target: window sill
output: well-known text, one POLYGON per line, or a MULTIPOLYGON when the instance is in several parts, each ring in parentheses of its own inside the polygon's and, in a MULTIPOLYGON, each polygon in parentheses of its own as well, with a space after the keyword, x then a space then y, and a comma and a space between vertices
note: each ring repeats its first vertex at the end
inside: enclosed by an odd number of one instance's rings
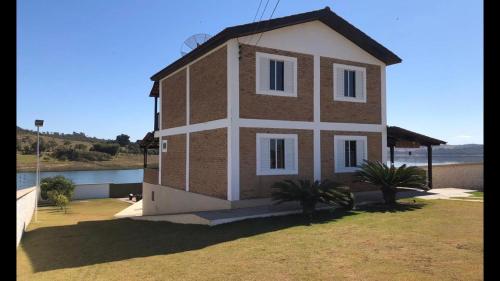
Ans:
POLYGON ((350 167, 348 168, 343 168, 336 170, 335 169, 335 173, 353 173, 361 169, 359 168, 361 167, 350 167))
POLYGON ((257 172, 256 176, 264 176, 281 175, 298 175, 298 171, 296 170, 279 170, 273 171, 267 170, 269 171, 261 171, 257 172))
POLYGON ((260 90, 255 92, 257 93, 255 94, 262 95, 278 96, 287 97, 297 97, 297 93, 296 92, 292 93, 287 93, 283 91, 267 90, 260 90))
POLYGON ((362 103, 366 103, 366 98, 359 98, 343 97, 334 97, 334 101, 351 102, 362 103))

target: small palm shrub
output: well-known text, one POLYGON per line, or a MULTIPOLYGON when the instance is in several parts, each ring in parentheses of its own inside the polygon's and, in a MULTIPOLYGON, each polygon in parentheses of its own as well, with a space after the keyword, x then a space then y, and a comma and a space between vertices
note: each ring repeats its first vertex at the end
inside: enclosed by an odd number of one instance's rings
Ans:
POLYGON ((354 198, 349 189, 338 183, 329 180, 317 181, 312 182, 308 180, 300 180, 297 182, 290 180, 286 180, 274 183, 272 187, 274 190, 271 195, 273 201, 277 204, 293 201, 299 201, 303 211, 304 215, 310 216, 315 210, 317 204, 322 203, 334 206, 340 206, 348 209, 352 209, 354 204, 354 198))
POLYGON ((56 176, 54 177, 42 178, 40 185, 41 193, 41 198, 45 200, 49 199, 49 191, 56 191, 61 194, 65 196, 69 200, 71 199, 74 191, 75 187, 74 183, 69 179, 68 179, 63 176, 56 176))
POLYGON ((358 171, 355 174, 356 181, 368 183, 379 186, 383 194, 383 197, 386 204, 392 204, 396 203, 396 195, 399 190, 398 187, 405 187, 416 188, 424 190, 428 190, 429 189, 426 184, 426 174, 424 170, 415 166, 409 166, 403 165, 397 168, 393 166, 389 167, 385 164, 378 161, 371 161, 365 160, 358 171))

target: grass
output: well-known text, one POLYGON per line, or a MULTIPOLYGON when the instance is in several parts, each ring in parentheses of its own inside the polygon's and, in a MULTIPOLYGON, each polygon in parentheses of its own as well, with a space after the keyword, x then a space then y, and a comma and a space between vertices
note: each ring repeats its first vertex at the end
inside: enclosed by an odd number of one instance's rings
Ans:
POLYGON ((470 192, 471 195, 466 197, 451 197, 454 199, 459 199, 476 200, 480 201, 484 200, 484 196, 482 191, 473 191, 475 192, 470 192))
MULTIPOLYGON (((44 156, 41 156, 40 161, 40 165, 41 171, 57 171, 80 170, 94 170, 117 169, 137 169, 143 167, 143 154, 125 154, 121 153, 109 161, 62 161, 52 158, 48 158, 44 156)), ((17 165, 16 163, 17 172, 34 172, 36 169, 36 155, 30 155, 16 154, 17 165)))
POLYGON ((111 199, 103 199, 77 203, 72 202, 66 215, 52 207, 40 208, 39 223, 31 223, 17 251, 17 280, 385 280, 483 280, 483 205, 472 202, 443 200, 409 200, 396 209, 388 210, 383 207, 371 207, 353 211, 323 212, 310 223, 300 215, 250 220, 212 227, 120 219, 110 220, 113 214, 126 207, 126 203, 111 199))

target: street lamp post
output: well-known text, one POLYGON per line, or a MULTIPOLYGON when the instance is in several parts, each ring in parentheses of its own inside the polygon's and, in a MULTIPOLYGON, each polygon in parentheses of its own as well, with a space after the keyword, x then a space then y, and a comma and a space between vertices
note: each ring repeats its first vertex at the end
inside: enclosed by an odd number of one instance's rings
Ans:
POLYGON ((39 152, 39 128, 43 126, 44 121, 42 120, 35 120, 35 125, 37 128, 37 159, 36 178, 36 194, 35 213, 35 222, 38 222, 37 217, 38 205, 38 201, 40 194, 39 190, 40 188, 40 162, 39 157, 40 159, 39 152))

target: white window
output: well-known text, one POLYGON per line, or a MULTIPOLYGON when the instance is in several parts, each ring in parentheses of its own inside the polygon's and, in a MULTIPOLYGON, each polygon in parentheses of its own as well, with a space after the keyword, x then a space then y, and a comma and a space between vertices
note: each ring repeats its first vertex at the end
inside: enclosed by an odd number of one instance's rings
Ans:
POLYGON ((368 159, 367 154, 367 136, 349 136, 339 135, 334 137, 334 145, 335 173, 340 173, 355 172, 363 164, 363 160, 368 159))
POLYGON ((298 138, 296 134, 262 134, 258 133, 256 140, 256 159, 257 175, 289 175, 298 174, 298 138))
POLYGON ((163 153, 166 153, 167 151, 167 147, 168 141, 166 140, 162 140, 162 145, 161 149, 163 153))
POLYGON ((290 57, 256 52, 256 93, 266 95, 288 96, 297 97, 297 59, 294 57, 290 57))
POLYGON ((334 83, 333 92, 334 100, 339 101, 362 102, 366 102, 366 68, 362 67, 353 66, 340 64, 333 64, 333 75, 334 83))

